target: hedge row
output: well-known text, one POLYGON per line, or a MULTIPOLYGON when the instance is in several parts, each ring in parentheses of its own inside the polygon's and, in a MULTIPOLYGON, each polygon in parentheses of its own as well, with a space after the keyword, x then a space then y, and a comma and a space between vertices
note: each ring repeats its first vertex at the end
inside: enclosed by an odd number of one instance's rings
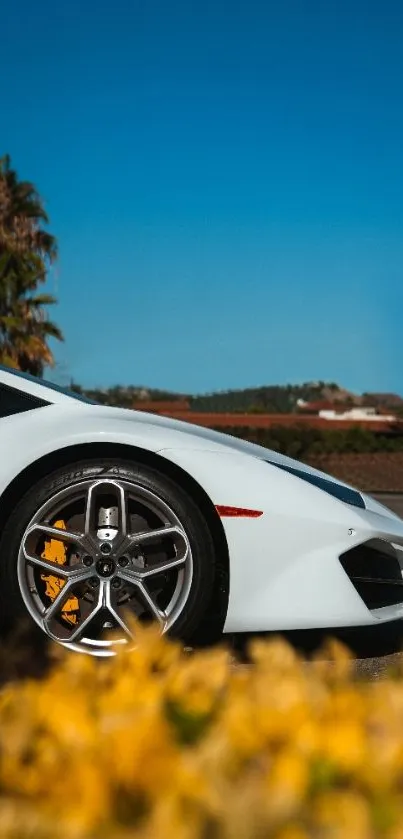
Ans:
POLYGON ((333 645, 334 664, 318 661, 307 666, 284 641, 255 641, 251 646, 252 667, 235 667, 225 648, 186 654, 177 643, 161 639, 154 628, 138 632, 138 650, 102 662, 69 653, 42 682, 29 681, 4 688, 0 696, 0 834, 3 839, 144 839, 375 839, 403 839, 403 675, 400 671, 380 682, 354 681, 348 654, 340 647, 333 645))
POLYGON ((266 429, 228 426, 215 429, 217 430, 253 442, 293 457, 302 459, 310 455, 337 453, 388 452, 403 451, 403 434, 378 434, 359 426, 347 428, 346 430, 325 430, 296 425, 292 427, 276 426, 266 429))

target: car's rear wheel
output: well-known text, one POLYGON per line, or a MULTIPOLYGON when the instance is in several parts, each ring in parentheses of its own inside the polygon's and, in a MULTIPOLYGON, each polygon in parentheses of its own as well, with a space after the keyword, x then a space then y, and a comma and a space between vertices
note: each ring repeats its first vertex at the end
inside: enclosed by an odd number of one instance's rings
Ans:
POLYGON ((215 551, 209 527, 196 504, 177 484, 153 469, 131 463, 103 460, 78 463, 59 470, 32 487, 13 512, 4 530, 0 547, 0 611, 9 627, 16 627, 27 614, 41 631, 44 638, 58 642, 72 650, 103 656, 112 654, 117 644, 134 643, 129 615, 143 622, 157 621, 162 633, 169 632, 189 642, 206 615, 213 594, 215 573, 215 551), (113 632, 115 641, 105 638, 113 632))

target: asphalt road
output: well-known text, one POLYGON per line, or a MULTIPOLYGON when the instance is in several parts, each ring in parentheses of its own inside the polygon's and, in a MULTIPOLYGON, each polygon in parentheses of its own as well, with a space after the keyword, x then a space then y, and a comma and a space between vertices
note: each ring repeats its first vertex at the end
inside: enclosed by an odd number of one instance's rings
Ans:
POLYGON ((381 493, 371 493, 375 499, 392 510, 398 515, 403 518, 403 494, 381 493))
MULTIPOLYGON (((314 655, 320 653, 321 649, 329 638, 336 638, 346 645, 354 655, 356 675, 371 678, 378 679, 387 674, 388 669, 399 663, 403 664, 403 620, 391 624, 350 629, 341 629, 293 631, 281 633, 281 637, 288 641, 296 651, 308 660, 314 655)), ((248 664, 247 647, 251 636, 233 636, 230 642, 237 660, 243 664, 248 664)), ((269 639, 272 634, 264 634, 265 638, 269 639)))

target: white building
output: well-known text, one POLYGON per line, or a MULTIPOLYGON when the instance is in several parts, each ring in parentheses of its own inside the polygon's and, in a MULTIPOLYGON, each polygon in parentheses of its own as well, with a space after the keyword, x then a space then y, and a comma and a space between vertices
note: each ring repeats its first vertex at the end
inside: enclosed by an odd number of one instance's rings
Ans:
POLYGON ((361 408, 354 408, 339 412, 335 410, 321 410, 318 412, 318 416, 324 419, 331 420, 365 421, 380 421, 391 422, 396 421, 396 416, 376 413, 376 409, 372 407, 363 407, 361 408))

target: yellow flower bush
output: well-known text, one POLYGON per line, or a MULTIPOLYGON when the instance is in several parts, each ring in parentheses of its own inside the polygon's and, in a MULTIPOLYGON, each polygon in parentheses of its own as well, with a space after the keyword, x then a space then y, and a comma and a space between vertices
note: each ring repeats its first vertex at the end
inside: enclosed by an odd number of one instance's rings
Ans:
POLYGON ((377 683, 354 678, 349 653, 335 642, 329 650, 329 661, 305 662, 282 640, 252 642, 250 649, 251 666, 234 666, 230 653, 223 647, 188 654, 178 643, 160 637, 156 629, 136 627, 138 648, 102 662, 80 655, 62 654, 46 678, 9 684, 0 691, 0 837, 7 839, 129 839, 327 839, 403 839, 403 673, 397 672, 377 683))

